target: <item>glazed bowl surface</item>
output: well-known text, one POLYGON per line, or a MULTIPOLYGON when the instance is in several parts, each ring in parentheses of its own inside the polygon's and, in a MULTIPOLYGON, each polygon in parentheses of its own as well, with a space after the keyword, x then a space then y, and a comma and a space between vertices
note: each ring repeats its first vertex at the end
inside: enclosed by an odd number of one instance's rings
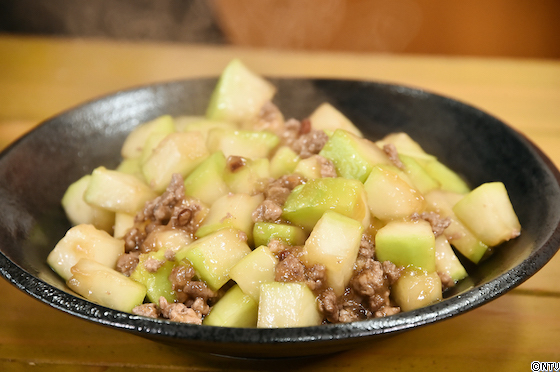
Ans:
POLYGON ((372 82, 318 79, 270 79, 278 88, 275 102, 287 118, 305 119, 320 103, 329 102, 346 115, 369 139, 376 140, 391 132, 406 132, 426 150, 463 176, 472 187, 485 182, 500 181, 505 184, 522 226, 521 236, 497 248, 492 256, 477 266, 468 264, 469 277, 447 292, 442 302, 420 309, 387 317, 351 323, 287 329, 242 329, 199 326, 146 318, 110 309, 85 300, 68 289, 63 281, 46 264, 47 255, 70 226, 59 201, 69 184, 101 165, 114 169, 120 162, 120 148, 127 134, 139 124, 161 115, 203 115, 217 79, 195 79, 157 84, 119 92, 76 107, 46 121, 6 149, 0 156, 0 272, 4 278, 23 291, 39 300, 72 316, 167 343, 183 345, 190 350, 222 355, 249 357, 288 357, 329 353, 353 348, 389 335, 438 322, 474 309, 502 295, 531 277, 553 257, 560 245, 560 175, 550 160, 526 138, 493 116, 453 99, 408 87, 372 82))

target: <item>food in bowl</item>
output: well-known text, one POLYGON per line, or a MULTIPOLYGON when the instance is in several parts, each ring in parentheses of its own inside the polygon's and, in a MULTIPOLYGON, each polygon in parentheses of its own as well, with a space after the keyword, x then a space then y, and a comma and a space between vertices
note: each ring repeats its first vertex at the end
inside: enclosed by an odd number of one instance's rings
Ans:
POLYGON ((485 183, 471 190, 464 180, 404 133, 393 133, 375 142, 369 140, 337 109, 326 102, 304 120, 286 119, 271 101, 276 88, 235 60, 224 70, 209 104, 206 117, 160 117, 133 130, 122 145, 122 162, 114 171, 101 166, 70 185, 61 202, 73 226, 48 256, 48 263, 76 293, 102 305, 135 314, 197 324, 234 327, 296 327, 361 320, 416 309, 441 300, 443 291, 468 275, 460 259, 477 263, 491 252, 491 248, 518 236, 522 230, 503 183, 485 183))

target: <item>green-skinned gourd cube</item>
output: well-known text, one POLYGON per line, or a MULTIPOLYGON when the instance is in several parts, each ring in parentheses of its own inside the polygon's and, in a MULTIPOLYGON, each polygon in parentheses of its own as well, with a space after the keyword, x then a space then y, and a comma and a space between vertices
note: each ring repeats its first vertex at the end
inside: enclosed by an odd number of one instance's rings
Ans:
POLYGON ((422 219, 417 221, 392 221, 388 223, 378 231, 375 237, 375 250, 377 260, 382 262, 387 261, 392 261, 395 265, 407 267, 411 266, 431 272, 436 272, 435 255, 435 237, 430 224, 422 219))
POLYGON ((363 184, 356 180, 337 177, 339 178, 322 178, 311 180, 304 184, 296 187, 289 196, 283 207, 282 217, 288 221, 302 227, 307 231, 311 231, 317 222, 326 211, 333 211, 354 219, 360 222, 364 228, 370 225, 370 213, 367 204, 366 196, 363 184))
POLYGON ((180 262, 184 259, 187 259, 196 271, 198 277, 206 283, 212 290, 217 290, 223 286, 230 278, 229 273, 232 267, 244 257, 252 251, 246 242, 244 233, 235 229, 225 228, 197 240, 176 252, 175 257, 176 261, 180 262))
POLYGON ((261 284, 274 281, 275 277, 275 271, 278 261, 275 255, 269 250, 267 246, 260 246, 244 257, 230 270, 230 276, 239 286, 244 292, 252 297, 257 301, 259 301, 261 284))
POLYGON ((256 327, 258 314, 258 301, 243 292, 238 285, 233 285, 225 294, 211 309, 210 313, 204 318, 202 324, 208 326, 233 327, 240 327, 245 328, 252 327, 256 327))
POLYGON ((226 166, 226 159, 222 152, 215 152, 202 162, 199 166, 195 168, 185 180, 184 184, 185 188, 185 194, 194 197, 198 199, 210 207, 215 201, 229 192, 229 188, 224 179, 224 173, 226 166))

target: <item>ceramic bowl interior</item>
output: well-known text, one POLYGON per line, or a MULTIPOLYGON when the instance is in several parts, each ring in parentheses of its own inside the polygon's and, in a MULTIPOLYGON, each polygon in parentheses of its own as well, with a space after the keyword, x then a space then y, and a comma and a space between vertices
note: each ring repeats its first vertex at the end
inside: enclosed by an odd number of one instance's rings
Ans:
POLYGON ((525 138, 492 116, 452 99, 401 86, 358 81, 293 79, 271 79, 279 89, 275 101, 286 117, 305 118, 321 103, 327 101, 339 109, 371 139, 378 139, 391 132, 405 131, 420 143, 424 149, 464 176, 472 186, 491 181, 504 181, 523 228, 522 236, 499 247, 491 257, 478 266, 468 265, 469 277, 447 293, 444 301, 424 308, 383 318, 351 323, 287 329, 241 329, 198 326, 145 318, 102 307, 73 294, 46 264, 46 256, 70 226, 60 205, 61 198, 68 185, 100 165, 115 167, 120 161, 120 147, 126 135, 137 125, 163 114, 180 115, 203 115, 216 79, 200 79, 159 84, 121 92, 84 104, 48 120, 4 151, 0 157, 0 273, 9 281, 28 294, 66 313, 100 324, 170 343, 187 345, 189 349, 216 354, 256 357, 284 357, 328 353, 348 349, 382 337, 446 319, 476 308, 514 288, 535 273, 552 257, 559 247, 560 195, 559 174, 548 158, 525 138))

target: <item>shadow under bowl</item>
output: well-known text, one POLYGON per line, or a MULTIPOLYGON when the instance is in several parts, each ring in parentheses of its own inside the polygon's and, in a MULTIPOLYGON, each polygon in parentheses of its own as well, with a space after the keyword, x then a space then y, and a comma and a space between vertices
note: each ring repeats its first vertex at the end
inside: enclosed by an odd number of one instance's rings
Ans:
POLYGON ((279 88, 275 101, 286 117, 305 118, 321 103, 327 101, 339 109, 369 138, 375 140, 391 132, 406 132, 426 150, 463 176, 473 186, 492 181, 500 181, 505 184, 523 229, 520 237, 497 248, 493 255, 477 266, 469 266, 469 277, 447 292, 444 301, 424 308, 387 317, 351 323, 287 329, 242 329, 199 326, 145 318, 103 307, 73 294, 46 263, 47 255, 70 226, 60 205, 61 198, 69 184, 101 165, 112 168, 120 163, 120 148, 127 134, 137 125, 161 115, 203 115, 217 79, 199 79, 157 84, 121 92, 81 105, 48 120, 12 145, 0 155, 0 206, 0 273, 15 286, 39 300, 68 314, 110 327, 168 343, 186 345, 191 350, 223 355, 250 357, 288 357, 329 353, 349 349, 386 336, 450 318, 485 304, 522 283, 548 262, 560 247, 560 196, 559 173, 549 159, 527 139, 497 119, 475 108, 452 99, 402 86, 360 81, 308 79, 270 79, 279 88))

